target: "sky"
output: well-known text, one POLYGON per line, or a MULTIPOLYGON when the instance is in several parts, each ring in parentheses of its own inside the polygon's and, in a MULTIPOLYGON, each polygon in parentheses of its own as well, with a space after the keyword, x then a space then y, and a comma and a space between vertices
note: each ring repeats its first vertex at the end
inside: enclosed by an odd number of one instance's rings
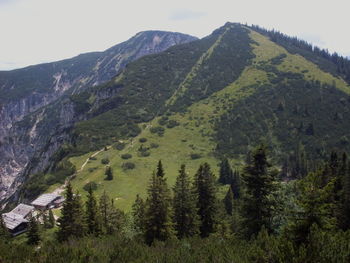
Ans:
POLYGON ((257 25, 270 29, 275 29, 292 36, 296 36, 332 52, 336 52, 344 56, 350 56, 350 0, 344 0, 247 0, 218 0, 212 1, 196 0, 56 0, 0 0, 0 70, 8 70, 41 63, 55 61, 75 56, 82 53, 93 51, 102 51, 128 39, 138 32, 146 30, 162 30, 186 33, 200 38, 210 34, 214 30, 228 22, 237 22, 257 25))

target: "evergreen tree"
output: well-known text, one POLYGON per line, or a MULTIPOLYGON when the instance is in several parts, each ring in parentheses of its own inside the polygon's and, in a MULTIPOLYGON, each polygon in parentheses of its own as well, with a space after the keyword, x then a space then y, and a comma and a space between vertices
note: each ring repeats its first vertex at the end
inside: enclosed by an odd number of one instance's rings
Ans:
POLYGON ((233 194, 233 198, 235 199, 239 199, 240 197, 240 187, 241 189, 240 182, 240 175, 238 171, 239 170, 235 170, 235 173, 234 171, 232 181, 230 186, 232 190, 233 194))
POLYGON ((276 172, 270 170, 270 165, 267 160, 267 159, 265 146, 261 145, 254 150, 251 164, 246 164, 244 169, 243 180, 245 185, 246 193, 243 202, 242 212, 243 220, 243 224, 246 229, 246 237, 250 238, 253 235, 257 235, 264 225, 269 232, 272 232, 271 222, 273 211, 274 203, 272 200, 271 195, 274 191, 275 187, 275 177, 277 176, 276 172))
POLYGON ((58 220, 59 224, 59 229, 57 235, 59 241, 63 241, 67 240, 71 237, 82 237, 85 233, 85 229, 84 224, 82 207, 80 197, 78 194, 74 195, 73 192, 72 187, 70 183, 68 183, 66 189, 65 201, 61 210, 61 216, 58 220))
POLYGON ((108 234, 112 234, 114 233, 121 228, 122 220, 122 216, 123 218, 122 212, 115 208, 114 205, 113 199, 112 199, 107 195, 105 191, 104 191, 100 198, 99 203, 99 209, 101 218, 102 230, 104 233, 108 234))
POLYGON ((233 195, 234 197, 232 190, 232 189, 230 186, 224 199, 224 201, 225 209, 227 214, 231 216, 233 215, 233 195))
POLYGON ((133 219, 134 225, 133 223, 134 229, 135 231, 140 234, 144 234, 145 230, 145 204, 142 198, 137 194, 136 199, 133 205, 132 206, 132 213, 133 219))
POLYGON ((156 175, 157 177, 161 177, 163 178, 165 174, 161 160, 160 159, 157 166, 157 170, 156 175))
POLYGON ((218 182, 222 184, 231 184, 233 179, 233 172, 229 163, 228 159, 226 158, 222 160, 220 164, 220 169, 218 182))
POLYGON ((48 219, 50 226, 50 228, 53 228, 54 227, 56 222, 55 223, 55 218, 52 210, 50 208, 49 210, 49 219, 48 219))
POLYGON ((106 169, 105 173, 106 177, 106 180, 113 180, 113 172, 110 166, 107 166, 106 169))
POLYGON ((9 232, 7 228, 3 219, 3 215, 1 213, 0 216, 0 240, 7 240, 10 236, 9 232))
POLYGON ((347 163, 346 167, 343 167, 344 171, 342 178, 342 187, 340 201, 341 206, 340 209, 340 220, 339 224, 341 229, 345 230, 349 230, 350 228, 350 162, 348 163, 347 163))
POLYGON ((27 235, 27 244, 32 245, 38 245, 41 239, 39 233, 39 227, 37 222, 35 218, 35 217, 32 216, 30 219, 29 223, 29 227, 27 235))
POLYGON ((97 202, 92 190, 92 187, 90 187, 88 193, 87 200, 85 204, 86 209, 85 213, 85 217, 87 229, 87 234, 92 234, 97 236, 101 233, 101 229, 100 216, 98 207, 97 202))
POLYGON ((190 180, 185 170, 185 165, 182 165, 179 172, 175 185, 173 189, 174 193, 173 205, 174 215, 174 225, 177 235, 179 239, 192 236, 198 233, 198 227, 199 223, 198 218, 196 206, 196 199, 194 193, 191 191, 190 180))
POLYGON ((208 237, 211 233, 215 232, 215 228, 217 223, 217 218, 216 216, 218 211, 216 195, 215 177, 211 170, 209 163, 205 163, 200 166, 195 176, 194 185, 194 191, 197 197, 197 205, 198 213, 200 221, 200 233, 201 237, 208 237))
POLYGON ((46 211, 42 213, 42 218, 44 226, 44 228, 49 229, 47 228, 51 228, 48 217, 46 213, 46 211))
POLYGON ((173 235, 173 231, 171 219, 171 201, 170 194, 169 190, 167 186, 166 180, 162 171, 162 167, 161 162, 159 162, 157 172, 152 175, 149 186, 148 191, 148 197, 146 202, 145 225, 145 239, 148 244, 152 244, 154 240, 158 240, 163 241, 168 239, 173 235))

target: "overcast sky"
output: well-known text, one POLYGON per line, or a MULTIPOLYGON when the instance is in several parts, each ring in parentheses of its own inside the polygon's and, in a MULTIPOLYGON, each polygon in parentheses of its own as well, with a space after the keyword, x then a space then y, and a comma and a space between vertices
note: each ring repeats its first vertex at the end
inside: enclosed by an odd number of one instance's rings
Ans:
POLYGON ((269 29, 273 28, 290 35, 299 37, 320 46, 347 56, 350 56, 350 0, 344 0, 216 0, 212 1, 200 0, 93 0, 0 0, 0 70, 7 70, 45 62, 49 62, 71 57, 86 52, 104 50, 131 37, 140 31, 149 30, 162 30, 182 32, 199 37, 205 36, 228 21, 260 25, 269 29))

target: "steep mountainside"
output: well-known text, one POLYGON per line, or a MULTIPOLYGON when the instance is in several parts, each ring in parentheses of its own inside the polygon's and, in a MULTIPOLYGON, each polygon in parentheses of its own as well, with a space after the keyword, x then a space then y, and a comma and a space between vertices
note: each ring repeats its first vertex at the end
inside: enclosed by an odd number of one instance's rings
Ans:
MULTIPOLYGON (((50 119, 55 120, 47 108, 45 111, 43 106, 57 102, 63 95, 77 94, 88 88, 110 80, 130 62, 143 56, 163 51, 174 45, 190 42, 197 38, 179 33, 156 31, 147 31, 139 33, 127 41, 117 45, 103 52, 98 52, 83 54, 73 58, 57 62, 38 65, 16 70, 0 72, 0 153, 2 157, 0 163, 0 199, 12 193, 9 188, 14 181, 23 171, 34 154, 42 151, 43 145, 47 144, 46 139, 54 134, 38 134, 37 129, 40 125, 40 121, 48 115, 50 119), (25 121, 17 127, 17 123, 32 113, 33 123, 25 121), (30 139, 24 138, 27 134, 30 139)), ((65 103, 66 107, 61 108, 60 132, 73 120, 72 109, 65 103)), ((55 152, 58 147, 54 143, 50 148, 50 152, 55 152)), ((61 138, 63 135, 55 131, 55 135, 61 138)), ((50 131, 50 126, 45 128, 50 131)))
POLYGON ((203 39, 172 47, 162 53, 143 57, 131 63, 109 83, 86 89, 79 94, 67 95, 55 103, 27 117, 15 126, 22 131, 16 145, 32 143, 34 150, 26 173, 30 177, 19 177, 15 184, 20 185, 25 182, 18 197, 30 199, 54 183, 50 190, 63 183, 65 178, 77 171, 72 182, 82 192, 86 184, 93 183, 99 193, 106 189, 121 208, 128 209, 136 194, 144 194, 152 169, 160 158, 164 161, 169 182, 173 184, 176 171, 182 163, 186 163, 189 172, 193 173, 200 162, 207 161, 214 166, 223 155, 239 166, 246 153, 258 143, 265 142, 272 146, 275 164, 280 165, 300 148, 304 149, 307 155, 322 159, 325 151, 333 148, 350 149, 349 137, 350 88, 340 75, 330 70, 325 71, 321 66, 315 63, 318 55, 310 52, 311 60, 278 44, 253 28, 237 24, 228 23, 203 39), (106 157, 115 173, 114 181, 104 181, 106 157), (88 157, 99 151, 92 159, 88 157), (106 146, 107 150, 99 152, 106 146))

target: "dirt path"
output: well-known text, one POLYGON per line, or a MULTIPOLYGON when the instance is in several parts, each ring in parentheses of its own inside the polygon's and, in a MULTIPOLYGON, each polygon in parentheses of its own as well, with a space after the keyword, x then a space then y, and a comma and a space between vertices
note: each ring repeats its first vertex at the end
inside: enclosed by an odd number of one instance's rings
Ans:
MULTIPOLYGON (((84 167, 86 166, 88 162, 91 157, 94 157, 100 153, 104 151, 104 148, 96 152, 90 156, 88 157, 79 170, 77 170, 74 174, 70 176, 66 179, 64 184, 55 189, 52 193, 55 194, 59 195, 64 192, 65 189, 69 181, 80 172, 83 171, 84 167)), ((110 149, 111 146, 108 146, 107 149, 110 149)))

